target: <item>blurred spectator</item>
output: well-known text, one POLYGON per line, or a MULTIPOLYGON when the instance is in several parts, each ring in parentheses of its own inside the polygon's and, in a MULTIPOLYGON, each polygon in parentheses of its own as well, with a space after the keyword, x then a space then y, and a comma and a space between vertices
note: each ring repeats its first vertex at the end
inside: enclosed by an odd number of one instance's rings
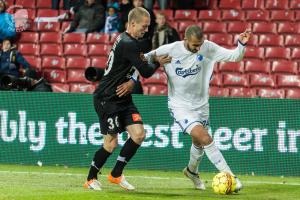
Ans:
POLYGON ((27 89, 26 87, 26 91, 43 92, 52 92, 52 88, 50 84, 42 77, 39 77, 37 73, 34 69, 27 69, 24 75, 25 77, 30 79, 31 81, 31 87, 30 85, 27 89))
POLYGON ((120 23, 117 11, 118 11, 118 4, 109 4, 111 5, 107 5, 107 14, 105 24, 104 32, 110 34, 115 33, 119 31, 119 25, 120 23))
POLYGON ((122 0, 120 4, 120 23, 119 32, 124 32, 126 30, 128 18, 128 15, 130 11, 133 7, 132 2, 128 0, 122 0))
POLYGON ((23 72, 25 72, 24 68, 25 69, 26 69, 30 68, 30 64, 25 60, 21 53, 14 48, 12 48, 11 41, 7 39, 4 39, 2 43, 2 49, 0 52, 0 60, 1 58, 0 67, 0 72, 1 74, 5 74, 12 75, 16 77, 20 77, 20 71, 23 72), (24 67, 22 68, 24 69, 20 70, 20 66, 24 67))
POLYGON ((85 4, 81 6, 75 14, 74 19, 71 23, 69 27, 64 31, 64 33, 75 32, 86 32, 84 33, 97 32, 104 28, 105 20, 105 12, 104 7, 100 4, 95 2, 95 0, 86 0, 85 4))
POLYGON ((15 23, 14 19, 12 15, 6 12, 7 5, 5 1, 1 0, 0 1, 0 41, 7 38, 12 38, 16 36, 16 32, 15 23))
POLYGON ((180 39, 179 35, 176 30, 169 25, 166 20, 166 16, 162 13, 157 13, 156 16, 156 23, 157 23, 154 30, 154 34, 152 40, 152 49, 155 49, 162 45, 170 43, 177 41, 181 40, 180 39))
POLYGON ((176 9, 194 9, 195 7, 194 8, 195 2, 195 0, 173 0, 175 10, 176 9))
POLYGON ((135 8, 138 7, 142 7, 144 8, 149 12, 151 20, 150 25, 148 28, 148 32, 145 33, 143 37, 139 41, 141 50, 143 53, 147 53, 152 50, 152 38, 154 33, 155 21, 155 16, 152 10, 150 10, 145 8, 143 4, 143 0, 133 0, 133 5, 135 8))
MULTIPOLYGON (((167 9, 168 5, 168 0, 158 0, 159 7, 162 11, 163 10, 167 9)), ((155 2, 155 0, 144 0, 144 4, 147 9, 152 10, 153 10, 153 6, 155 2)))

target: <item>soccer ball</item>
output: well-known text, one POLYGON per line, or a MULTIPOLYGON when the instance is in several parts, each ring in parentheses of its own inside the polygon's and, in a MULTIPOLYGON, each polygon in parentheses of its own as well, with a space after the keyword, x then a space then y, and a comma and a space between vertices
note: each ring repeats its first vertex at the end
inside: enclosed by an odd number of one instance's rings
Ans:
POLYGON ((220 194, 230 194, 235 190, 236 186, 236 182, 234 177, 228 173, 226 172, 221 172, 214 176, 212 183, 212 187, 215 193, 220 194))

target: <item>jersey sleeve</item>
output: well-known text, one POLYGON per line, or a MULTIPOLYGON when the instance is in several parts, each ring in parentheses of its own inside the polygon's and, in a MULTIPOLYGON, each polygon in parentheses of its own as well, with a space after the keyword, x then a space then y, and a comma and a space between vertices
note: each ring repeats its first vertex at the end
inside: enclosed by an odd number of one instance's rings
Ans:
POLYGON ((159 63, 148 63, 148 62, 143 53, 142 54, 136 44, 126 43, 128 44, 123 44, 125 45, 124 52, 125 58, 129 60, 129 61, 139 72, 143 77, 147 78, 153 75, 153 74, 156 70, 160 66, 159 63))
POLYGON ((239 42, 238 41, 238 46, 234 49, 227 49, 216 44, 214 42, 208 41, 209 43, 208 42, 209 48, 208 46, 209 52, 208 57, 209 57, 213 60, 217 61, 218 62, 222 61, 229 62, 237 62, 241 61, 244 55, 245 51, 245 45, 244 45, 239 42))
POLYGON ((148 62, 149 63, 153 63, 153 56, 155 55, 157 56, 168 55, 173 46, 172 44, 166 44, 168 45, 163 45, 156 49, 149 52, 150 53, 144 54, 144 55, 148 62))

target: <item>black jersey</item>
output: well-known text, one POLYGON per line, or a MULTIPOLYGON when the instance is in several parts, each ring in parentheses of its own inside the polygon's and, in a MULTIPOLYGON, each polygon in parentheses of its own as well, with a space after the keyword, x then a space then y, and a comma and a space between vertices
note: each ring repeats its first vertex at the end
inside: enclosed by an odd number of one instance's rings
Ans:
POLYGON ((119 85, 130 80, 131 76, 136 68, 143 77, 150 77, 155 71, 159 67, 159 63, 149 64, 145 58, 143 52, 140 51, 138 40, 130 36, 128 33, 124 32, 117 38, 109 54, 107 64, 104 75, 94 93, 95 97, 99 98, 105 101, 122 102, 131 101, 132 99, 131 94, 121 97, 121 98, 116 95, 116 90, 119 85))

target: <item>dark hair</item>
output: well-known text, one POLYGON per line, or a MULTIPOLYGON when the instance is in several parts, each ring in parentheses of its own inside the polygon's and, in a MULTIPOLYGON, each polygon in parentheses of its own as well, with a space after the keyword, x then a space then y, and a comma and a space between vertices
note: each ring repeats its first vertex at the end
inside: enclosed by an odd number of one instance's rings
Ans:
POLYGON ((194 36, 198 39, 202 39, 203 37, 203 32, 201 28, 199 26, 195 25, 190 25, 192 26, 188 26, 185 31, 185 38, 191 38, 189 37, 194 36))

